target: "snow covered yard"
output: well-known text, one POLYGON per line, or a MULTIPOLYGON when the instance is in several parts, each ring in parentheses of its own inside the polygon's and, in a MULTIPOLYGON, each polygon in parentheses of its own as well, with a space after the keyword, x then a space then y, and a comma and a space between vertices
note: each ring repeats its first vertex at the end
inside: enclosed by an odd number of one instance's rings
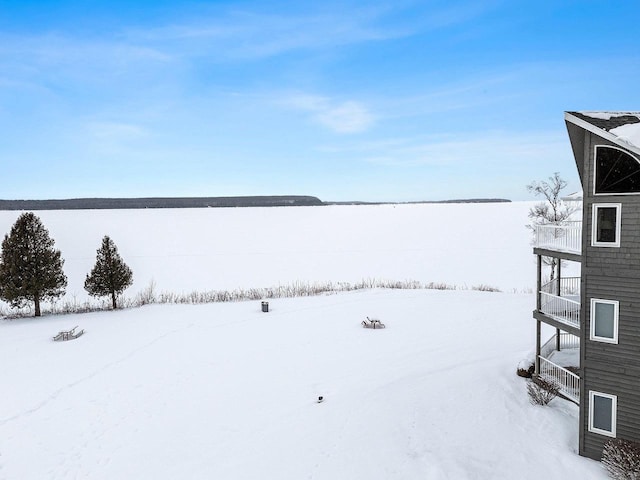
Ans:
POLYGON ((0 396, 0 479, 113 479, 117 478, 190 479, 514 479, 607 478, 599 463, 577 456, 577 407, 557 398, 548 409, 529 405, 524 380, 514 375, 517 362, 531 352, 535 325, 531 318, 534 295, 464 291, 410 291, 378 290, 270 301, 271 312, 262 314, 259 302, 189 306, 150 306, 131 310, 0 322, 0 378, 4 394, 0 396), (50 340, 56 332, 78 325, 88 332, 77 340, 59 343, 50 340), (388 326, 383 330, 362 329, 360 322, 366 315, 382 319, 388 326), (316 404, 319 394, 327 400, 316 404))

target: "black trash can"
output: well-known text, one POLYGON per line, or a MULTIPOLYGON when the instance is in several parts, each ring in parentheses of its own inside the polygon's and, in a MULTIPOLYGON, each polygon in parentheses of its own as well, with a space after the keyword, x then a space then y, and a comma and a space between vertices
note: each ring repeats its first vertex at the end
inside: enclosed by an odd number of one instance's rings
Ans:
POLYGON ((265 301, 262 301, 261 305, 262 307, 262 312, 266 312, 265 313, 269 311, 269 303, 265 301))

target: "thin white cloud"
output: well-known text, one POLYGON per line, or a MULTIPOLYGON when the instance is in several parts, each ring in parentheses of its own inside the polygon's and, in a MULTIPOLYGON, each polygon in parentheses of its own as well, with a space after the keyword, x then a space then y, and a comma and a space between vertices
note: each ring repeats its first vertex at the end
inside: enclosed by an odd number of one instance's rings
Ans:
MULTIPOLYGON (((107 83, 113 81, 125 89, 130 82, 128 77, 165 79, 191 73, 190 66, 204 61, 208 63, 243 62, 311 50, 333 50, 338 47, 407 37, 464 22, 481 13, 473 3, 452 9, 442 5, 422 5, 409 2, 380 2, 375 5, 352 4, 299 6, 286 12, 274 13, 274 9, 237 10, 240 7, 223 7, 205 4, 177 9, 175 18, 155 23, 122 25, 110 30, 87 33, 57 30, 34 32, 30 34, 9 34, 0 32, 0 69, 8 80, 19 82, 35 82, 45 86, 67 85, 72 81, 107 83)), ((350 123, 344 118, 355 119, 352 126, 346 126, 346 131, 357 131, 368 121, 366 111, 351 103, 318 120, 325 125, 339 128, 350 123)))
POLYGON ((78 149, 82 145, 85 152, 92 155, 123 155, 141 151, 151 135, 150 131, 145 127, 131 123, 124 122, 104 121, 90 121, 84 127, 85 135, 79 138, 78 149))
POLYGON ((122 38, 145 44, 161 45, 170 51, 179 51, 186 56, 199 56, 206 53, 213 59, 244 59, 268 57, 296 50, 317 49, 402 37, 415 34, 414 27, 394 24, 390 26, 385 20, 391 9, 387 8, 360 7, 356 8, 343 5, 339 10, 332 12, 325 11, 321 12, 310 11, 296 14, 277 14, 252 11, 239 11, 209 12, 196 17, 171 24, 150 28, 130 28, 122 33, 122 38))
POLYGON ((29 35, 16 35, 0 34, 0 66, 3 58, 14 57, 26 63, 49 64, 71 63, 81 66, 84 61, 94 65, 105 62, 109 65, 140 61, 166 62, 170 60, 208 57, 212 61, 237 59, 242 60, 274 56, 294 51, 329 48, 406 37, 466 22, 482 13, 486 8, 479 8, 473 4, 453 7, 390 3, 371 6, 340 4, 339 8, 324 8, 320 6, 299 9, 297 13, 276 13, 254 10, 225 9, 203 6, 180 10, 180 17, 172 21, 145 26, 124 24, 118 31, 95 32, 91 35, 53 32, 45 32, 29 35))
POLYGON ((321 124, 339 133, 353 133, 362 132, 370 128, 374 121, 374 117, 364 106, 357 102, 351 101, 347 101, 325 109, 317 113, 316 117, 321 124))
POLYGON ((313 121, 337 133, 347 134, 364 132, 370 128, 375 122, 375 116, 361 103, 353 100, 341 101, 337 101, 324 97, 308 95, 296 95, 287 99, 284 103, 293 108, 310 113, 313 121))
POLYGON ((481 164, 490 167, 504 165, 506 168, 533 162, 548 161, 553 158, 560 160, 566 156, 568 147, 566 140, 562 134, 557 132, 540 132, 521 134, 494 131, 468 133, 461 132, 456 135, 445 135, 422 138, 389 139, 371 143, 358 143, 331 147, 327 150, 337 154, 346 154, 363 162, 395 167, 438 166, 458 166, 474 164, 481 164))
POLYGON ((105 64, 106 68, 114 65, 137 64, 142 61, 167 62, 171 57, 152 46, 121 41, 113 39, 95 40, 87 38, 80 39, 58 34, 43 34, 30 36, 4 35, 0 36, 0 60, 9 61, 14 58, 24 64, 32 63, 37 65, 50 66, 69 64, 73 65, 87 63, 92 65, 105 64))
POLYGON ((137 139, 150 135, 147 129, 138 125, 128 123, 114 122, 92 122, 87 125, 87 130, 90 135, 95 138, 122 141, 137 139))

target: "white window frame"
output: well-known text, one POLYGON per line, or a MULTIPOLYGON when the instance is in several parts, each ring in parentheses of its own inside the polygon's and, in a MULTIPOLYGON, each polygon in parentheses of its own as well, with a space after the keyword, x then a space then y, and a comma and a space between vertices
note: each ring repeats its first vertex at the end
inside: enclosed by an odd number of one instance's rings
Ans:
POLYGON ((593 190, 594 196, 600 196, 623 195, 640 195, 640 192, 609 193, 596 193, 596 179, 597 157, 597 152, 598 148, 604 147, 613 149, 618 150, 630 156, 640 164, 640 161, 635 155, 628 151, 622 148, 618 147, 614 145, 608 145, 603 144, 594 146, 593 167, 593 190))
POLYGON ((590 340, 595 341, 616 344, 618 343, 619 306, 619 302, 614 300, 608 300, 604 299, 592 298, 590 302, 590 340), (596 310, 595 305, 597 303, 610 304, 614 306, 614 325, 613 338, 596 336, 595 330, 595 314, 596 310))
POLYGON ((617 412, 617 396, 600 392, 589 390, 589 403, 588 426, 588 430, 591 432, 615 438, 616 436, 617 412), (612 430, 610 431, 600 429, 593 426, 593 413, 594 415, 593 407, 594 403, 593 401, 595 396, 608 398, 612 400, 612 413, 611 418, 612 426, 611 424, 612 430))
POLYGON ((613 248, 620 247, 621 217, 621 213, 622 203, 594 203, 592 206, 592 232, 591 245, 597 247, 611 247, 613 248), (597 212, 599 208, 616 208, 616 242, 597 242, 597 212))

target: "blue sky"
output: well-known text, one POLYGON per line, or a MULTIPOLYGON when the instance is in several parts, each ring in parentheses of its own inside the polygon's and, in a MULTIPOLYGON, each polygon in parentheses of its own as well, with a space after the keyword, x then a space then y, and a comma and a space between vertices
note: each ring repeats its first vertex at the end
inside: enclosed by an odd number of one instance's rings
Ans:
POLYGON ((325 200, 405 201, 479 197, 529 199, 524 185, 558 171, 571 183, 566 192, 580 188, 562 116, 565 110, 640 110, 640 35, 637 25, 639 1, 474 1, 306 2, 38 1, 0 1, 0 198, 44 198, 309 194, 325 200))

